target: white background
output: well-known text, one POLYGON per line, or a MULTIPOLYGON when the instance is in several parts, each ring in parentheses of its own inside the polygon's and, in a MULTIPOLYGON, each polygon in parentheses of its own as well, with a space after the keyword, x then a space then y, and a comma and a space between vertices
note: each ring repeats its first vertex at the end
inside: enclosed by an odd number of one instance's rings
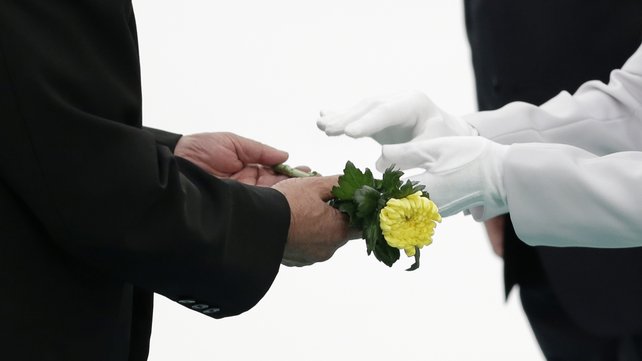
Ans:
MULTIPOLYGON (((417 89, 429 94, 437 104, 456 115, 475 111, 474 84, 460 0, 328 0, 315 2, 300 0, 173 1, 139 0, 135 2, 138 20, 142 60, 145 124, 185 134, 203 131, 232 131, 288 151, 291 165, 305 164, 326 175, 339 173, 348 158, 360 167, 372 167, 380 149, 373 141, 329 138, 315 128, 318 110, 344 108, 367 96, 417 89)), ((283 267, 266 297, 255 308, 240 316, 222 320, 211 319, 157 296, 150 360, 297 360, 513 360, 530 361, 543 360, 514 292, 508 303, 503 301, 502 262, 493 255, 481 226, 465 216, 450 217, 438 226, 433 245, 423 250, 420 270, 410 273, 403 270, 413 262, 405 258, 391 269, 365 254, 364 240, 351 241, 328 262, 299 270, 283 267)))

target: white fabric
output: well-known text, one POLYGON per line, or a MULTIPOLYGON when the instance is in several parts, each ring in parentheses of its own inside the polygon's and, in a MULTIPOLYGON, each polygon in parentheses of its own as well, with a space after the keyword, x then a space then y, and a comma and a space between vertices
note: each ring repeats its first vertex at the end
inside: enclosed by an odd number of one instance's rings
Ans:
POLYGON ((614 248, 642 246, 642 47, 620 69, 613 71, 608 85, 595 80, 586 83, 572 95, 564 91, 540 107, 517 102, 495 111, 482 112, 459 118, 451 116, 417 94, 395 100, 363 103, 348 115, 319 121, 319 127, 331 136, 344 133, 354 137, 371 136, 383 144, 410 141, 405 144, 383 146, 383 154, 378 163, 380 169, 393 162, 404 169, 418 167, 428 171, 414 178, 425 184, 444 215, 450 215, 477 205, 484 205, 483 209, 471 209, 478 221, 505 211, 506 200, 517 235, 530 245, 614 248), (480 135, 510 147, 504 148, 478 137, 458 137, 424 140, 430 137, 477 134, 472 130, 476 128, 480 135), (462 119, 474 127, 461 126, 462 119))
POLYGON ((366 99, 346 111, 322 115, 317 122, 317 126, 328 135, 332 136, 344 134, 354 138, 371 137, 381 144, 393 144, 407 142, 415 140, 448 136, 458 136, 477 135, 475 129, 469 124, 458 117, 453 116, 441 110, 423 93, 416 91, 412 91, 388 97, 366 99))
POLYGON ((476 128, 482 136, 503 144, 536 142, 568 144, 584 149, 596 155, 604 155, 621 151, 642 151, 642 46, 626 63, 622 69, 613 71, 608 85, 597 81, 590 81, 581 86, 573 96, 564 91, 539 107, 521 102, 510 103, 499 110, 474 113, 463 118, 476 128))
POLYGON ((486 219, 507 212, 506 195, 502 181, 502 166, 508 147, 491 141, 482 137, 444 137, 435 139, 416 141, 400 144, 382 146, 382 156, 376 167, 382 171, 393 164, 402 169, 419 168, 424 169, 423 173, 410 178, 424 184, 432 199, 437 205, 442 216, 446 217, 474 207, 473 213, 477 219, 486 219))
POLYGON ((479 131, 481 135, 505 144, 536 142, 545 143, 515 144, 510 146, 504 166, 504 183, 512 221, 520 238, 530 245, 614 248, 642 246, 642 49, 638 49, 621 70, 613 71, 608 85, 595 81, 587 82, 573 95, 562 93, 540 107, 516 102, 496 111, 484 112, 466 117, 479 131))
POLYGON ((642 152, 622 152, 600 157, 578 148, 566 145, 530 143, 510 146, 504 166, 504 181, 511 218, 520 239, 531 245, 556 246, 574 246, 608 248, 616 248, 642 246, 642 152))

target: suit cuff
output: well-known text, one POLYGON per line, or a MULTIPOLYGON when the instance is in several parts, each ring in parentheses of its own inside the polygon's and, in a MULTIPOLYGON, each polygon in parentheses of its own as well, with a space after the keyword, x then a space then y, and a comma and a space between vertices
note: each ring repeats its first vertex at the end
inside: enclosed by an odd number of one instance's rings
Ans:
POLYGON ((177 134, 157 129, 146 127, 142 128, 147 131, 153 135, 157 143, 168 147, 171 151, 173 153, 178 142, 182 136, 181 134, 177 134))

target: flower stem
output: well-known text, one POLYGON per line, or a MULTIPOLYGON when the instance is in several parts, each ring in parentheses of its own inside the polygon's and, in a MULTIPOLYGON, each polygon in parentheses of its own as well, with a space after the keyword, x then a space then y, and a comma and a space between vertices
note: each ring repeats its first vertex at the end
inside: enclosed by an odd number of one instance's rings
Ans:
POLYGON ((277 173, 285 175, 292 178, 303 178, 307 177, 320 176, 320 174, 314 171, 309 173, 289 166, 285 164, 279 164, 272 167, 273 170, 277 173))
POLYGON ((420 261, 420 251, 419 247, 415 246, 415 254, 414 259, 415 257, 415 263, 414 263, 405 271, 413 271, 419 268, 420 264, 419 259, 420 261))

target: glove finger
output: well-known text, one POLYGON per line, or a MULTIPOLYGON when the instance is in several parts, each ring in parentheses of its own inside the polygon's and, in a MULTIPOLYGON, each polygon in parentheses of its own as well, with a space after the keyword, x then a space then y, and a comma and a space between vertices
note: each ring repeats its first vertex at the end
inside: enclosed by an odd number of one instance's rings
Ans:
POLYGON ((442 176, 432 174, 428 171, 408 178, 411 180, 418 182, 426 187, 425 189, 430 195, 430 199, 438 206, 439 214, 443 217, 448 217, 456 214, 462 211, 463 209, 462 205, 467 203, 464 199, 452 199, 457 196, 453 191, 453 187, 448 180, 442 176))
POLYGON ((338 113, 335 111, 329 110, 325 110, 321 109, 319 113, 320 117, 321 118, 334 115, 338 113))
POLYGON ((392 165, 392 163, 383 156, 383 153, 377 160, 375 164, 376 169, 381 172, 383 173, 384 171, 392 165))
POLYGON ((392 112, 388 111, 386 107, 377 107, 360 118, 347 125, 345 129, 345 134, 354 138, 367 137, 372 136, 379 132, 391 127, 397 126, 400 119, 392 112))
POLYGON ((320 130, 324 131, 327 124, 327 120, 339 114, 341 112, 334 110, 329 110, 321 109, 319 113, 319 117, 317 121, 317 126, 318 126, 320 130))
POLYGON ((357 105, 346 111, 330 115, 323 116, 317 120, 317 125, 320 130, 324 131, 327 135, 331 136, 344 134, 344 131, 347 125, 366 114, 377 105, 376 101, 369 99, 365 99, 358 103, 357 105))
POLYGON ((408 143, 382 145, 382 154, 379 161, 377 163, 377 169, 381 171, 393 164, 398 168, 402 169, 417 168, 423 168, 432 162, 434 157, 430 151, 431 148, 424 146, 426 142, 412 142, 408 143))

